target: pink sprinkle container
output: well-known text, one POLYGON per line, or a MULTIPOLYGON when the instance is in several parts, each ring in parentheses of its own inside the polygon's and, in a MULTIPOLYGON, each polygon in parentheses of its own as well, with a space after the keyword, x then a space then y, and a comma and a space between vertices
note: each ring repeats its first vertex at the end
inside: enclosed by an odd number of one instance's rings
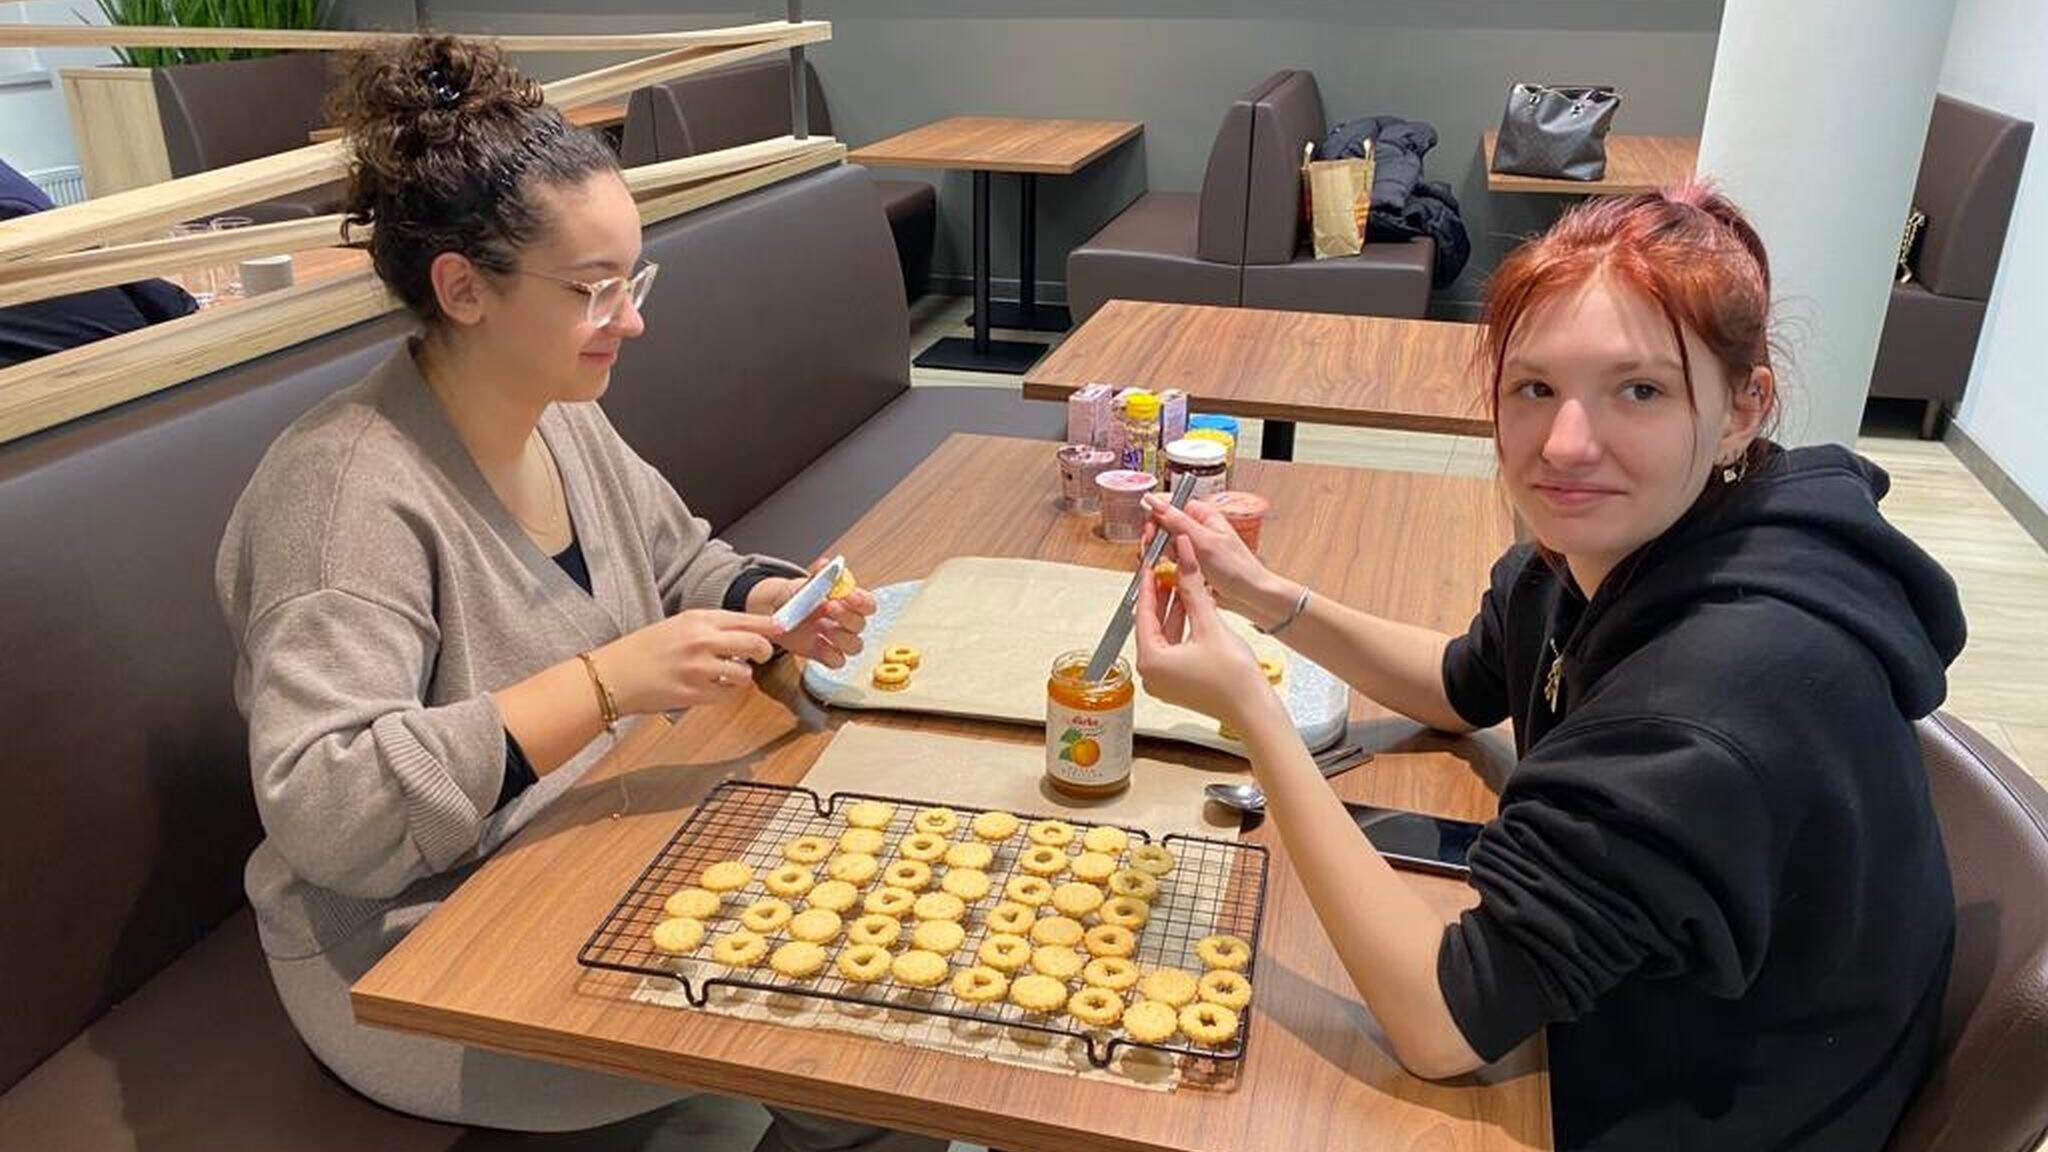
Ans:
POLYGON ((1134 542, 1141 539, 1148 516, 1141 499, 1157 487, 1157 479, 1149 472, 1123 470, 1111 470, 1100 473, 1095 480, 1100 490, 1101 532, 1104 539, 1116 542, 1134 542))

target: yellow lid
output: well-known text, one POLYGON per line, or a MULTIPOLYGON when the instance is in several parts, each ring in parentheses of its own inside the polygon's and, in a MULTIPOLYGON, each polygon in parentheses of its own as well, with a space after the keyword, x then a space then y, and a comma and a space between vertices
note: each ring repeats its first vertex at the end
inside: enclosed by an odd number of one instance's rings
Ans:
POLYGON ((1158 418, 1161 407, 1160 398, 1150 392, 1136 392, 1127 397, 1125 403, 1126 414, 1131 417, 1148 420, 1158 418))
POLYGON ((1225 430, 1213 428, 1192 428, 1186 432, 1184 438, 1189 439, 1212 441, 1224 445, 1227 451, 1233 449, 1235 445, 1235 438, 1225 430))

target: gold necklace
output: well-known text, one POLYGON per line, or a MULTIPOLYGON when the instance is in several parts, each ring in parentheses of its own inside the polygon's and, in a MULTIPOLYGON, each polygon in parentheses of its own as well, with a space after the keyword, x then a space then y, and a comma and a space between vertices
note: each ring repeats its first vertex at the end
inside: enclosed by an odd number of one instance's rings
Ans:
MULTIPOLYGON (((565 511, 565 496, 558 470, 550 466, 543 449, 540 455, 540 463, 549 487, 549 520, 545 526, 536 526, 521 516, 517 508, 508 507, 518 524, 532 536, 544 537, 550 541, 558 539, 565 511)), ((527 451, 530 457, 541 444, 537 431, 529 438, 527 451)))

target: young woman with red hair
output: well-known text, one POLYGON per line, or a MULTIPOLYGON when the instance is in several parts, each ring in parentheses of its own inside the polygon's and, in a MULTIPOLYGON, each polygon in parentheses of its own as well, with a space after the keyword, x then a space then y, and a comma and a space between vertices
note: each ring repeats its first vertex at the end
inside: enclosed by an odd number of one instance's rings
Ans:
POLYGON ((1498 1058, 1538 1030, 1546 1031, 1559 1148, 1879 1149, 1931 1062, 1953 933, 1952 890, 1910 722, 1938 706, 1965 628, 1952 581, 1877 512, 1886 474, 1838 445, 1784 450, 1763 437, 1778 399, 1768 335, 1769 265, 1759 237, 1730 202, 1700 187, 1585 203, 1505 261, 1488 287, 1486 356, 1501 481, 1535 537, 1502 556, 1468 632, 1456 637, 1363 614, 1262 567, 1213 509, 1154 506, 1154 526, 1175 536, 1182 595, 1166 610, 1149 587, 1140 608, 1138 666, 1149 692, 1217 716, 1242 732, 1271 817, 1344 964, 1404 1064, 1422 1076, 1451 1077, 1498 1058), (1387 868, 1325 785, 1244 645, 1217 623, 1219 596, 1377 701, 1431 727, 1460 732, 1512 720, 1519 761, 1469 859, 1480 903, 1447 925, 1387 868))

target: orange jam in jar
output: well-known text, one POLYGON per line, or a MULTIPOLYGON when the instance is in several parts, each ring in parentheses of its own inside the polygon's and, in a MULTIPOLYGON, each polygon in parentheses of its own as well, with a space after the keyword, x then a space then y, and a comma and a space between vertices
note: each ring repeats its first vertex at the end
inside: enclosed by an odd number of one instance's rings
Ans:
POLYGON ((1054 659, 1047 685, 1046 779, 1054 791, 1075 798, 1100 798, 1128 788, 1133 757, 1133 719, 1135 687, 1128 661, 1118 657, 1101 680, 1091 682, 1085 678, 1091 652, 1075 649, 1054 659))

